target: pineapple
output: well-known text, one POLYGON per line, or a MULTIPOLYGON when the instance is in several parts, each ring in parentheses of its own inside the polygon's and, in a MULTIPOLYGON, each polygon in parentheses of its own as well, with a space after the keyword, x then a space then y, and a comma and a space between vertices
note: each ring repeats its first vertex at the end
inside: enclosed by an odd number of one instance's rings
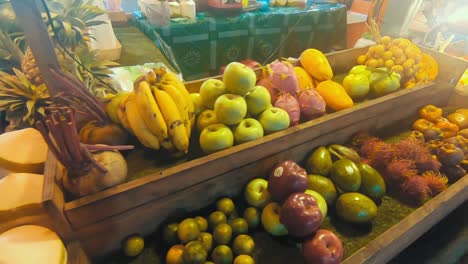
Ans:
MULTIPOLYGON (((74 54, 77 47, 82 46, 86 46, 86 39, 89 37, 83 32, 90 26, 102 24, 104 22, 92 20, 104 13, 104 10, 92 5, 93 0, 80 0, 64 1, 54 0, 48 2, 51 11, 52 21, 57 31, 57 35, 55 35, 50 26, 48 26, 49 32, 55 43, 55 52, 62 70, 76 74, 77 65, 69 55, 64 52, 58 43, 58 39, 70 53, 74 54)), ((27 78, 35 85, 41 85, 43 81, 38 68, 34 55, 29 47, 25 51, 24 59, 20 65, 27 78)), ((45 22, 49 25, 49 23, 46 19, 45 22)))
POLYGON ((52 105, 52 99, 48 93, 46 86, 44 84, 37 86, 31 83, 27 78, 25 74, 15 68, 13 68, 15 75, 11 75, 0 71, 0 111, 5 111, 7 114, 7 119, 10 123, 9 130, 22 128, 32 126, 39 117, 45 115, 45 107, 52 105))

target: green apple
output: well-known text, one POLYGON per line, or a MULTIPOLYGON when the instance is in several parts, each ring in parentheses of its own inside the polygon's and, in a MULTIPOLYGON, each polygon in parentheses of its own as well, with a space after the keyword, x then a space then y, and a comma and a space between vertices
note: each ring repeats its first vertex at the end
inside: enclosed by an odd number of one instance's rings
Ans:
POLYGON ((235 125, 241 122, 246 115, 247 111, 247 105, 245 100, 242 96, 234 94, 225 94, 218 97, 215 102, 214 109, 217 119, 222 123, 226 125, 235 125))
POLYGON ((267 188, 268 186, 268 182, 266 179, 260 178, 256 178, 252 180, 247 184, 247 185, 244 192, 244 196, 247 203, 251 206, 258 208, 262 208, 268 203, 271 201, 271 198, 267 188))
POLYGON ((205 81, 204 81, 201 86, 199 90, 200 95, 204 106, 209 109, 213 109, 214 105, 215 102, 218 97, 226 93, 225 85, 222 80, 213 79, 209 79, 205 81))
POLYGON ((254 71, 250 68, 242 63, 236 62, 232 62, 227 65, 223 74, 223 79, 226 89, 228 93, 237 94, 243 96, 245 95, 253 89, 256 83, 256 75, 254 71))
POLYGON ((198 116, 197 121, 197 128, 200 132, 206 127, 213 124, 219 123, 219 122, 214 111, 210 109, 206 109, 198 116))
POLYGON ((203 104, 202 98, 200 94, 201 93, 191 93, 190 96, 190 98, 194 106, 194 112, 195 116, 197 116, 202 112, 206 109, 205 108, 203 104))
POLYGON ((239 123, 235 129, 234 132, 235 143, 238 144, 257 139, 263 137, 264 133, 263 128, 260 122, 255 119, 251 118, 246 118, 239 123))
POLYGON ((363 74, 368 76, 369 77, 372 72, 370 71, 366 65, 355 65, 349 72, 349 74, 363 74))
POLYGON ((261 215, 261 219, 262 225, 267 232, 274 236, 284 236, 288 234, 288 232, 286 228, 280 221, 280 211, 281 207, 280 204, 276 203, 277 202, 274 202, 267 204, 263 210, 261 215))
POLYGON ((232 132, 230 128, 222 124, 213 124, 208 126, 203 129, 200 135, 199 142, 202 149, 204 153, 208 154, 216 152, 233 146, 234 142, 234 137, 232 132))
POLYGON ((349 74, 344 78, 343 82, 343 86, 345 89, 348 95, 354 100, 359 100, 364 98, 369 93, 370 89, 370 83, 369 76, 363 73, 359 74, 349 74))
POLYGON ((264 129, 265 134, 269 134, 278 131, 288 128, 290 124, 290 119, 288 113, 284 110, 280 108, 275 107, 272 107, 268 108, 260 115, 259 120, 262 125, 264 129))
POLYGON ((246 94, 245 98, 247 105, 247 110, 249 114, 255 115, 259 114, 268 108, 271 104, 271 96, 269 92, 265 87, 261 86, 255 86, 253 90, 246 94))
POLYGON ((322 223, 325 218, 327 214, 328 211, 328 207, 326 201, 322 195, 315 191, 308 189, 304 192, 314 197, 322 214, 322 223))

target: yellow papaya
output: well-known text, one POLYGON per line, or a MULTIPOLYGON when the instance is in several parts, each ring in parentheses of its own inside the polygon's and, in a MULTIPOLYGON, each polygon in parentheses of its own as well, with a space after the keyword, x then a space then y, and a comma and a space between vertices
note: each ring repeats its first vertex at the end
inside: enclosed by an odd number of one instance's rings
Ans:
POLYGON ((298 66, 294 67, 294 71, 298 81, 301 90, 306 90, 312 88, 314 88, 314 85, 312 79, 308 73, 301 67, 296 67, 298 66))
POLYGON ((316 49, 307 49, 301 54, 300 58, 300 62, 303 68, 316 80, 320 82, 328 80, 331 80, 333 76, 333 72, 331 67, 325 55, 320 51, 316 49))
POLYGON ((322 96, 325 101, 327 106, 335 111, 339 111, 348 108, 353 107, 354 103, 351 97, 347 93, 344 87, 338 83, 330 80, 327 80, 322 82, 316 87, 316 91, 322 96))

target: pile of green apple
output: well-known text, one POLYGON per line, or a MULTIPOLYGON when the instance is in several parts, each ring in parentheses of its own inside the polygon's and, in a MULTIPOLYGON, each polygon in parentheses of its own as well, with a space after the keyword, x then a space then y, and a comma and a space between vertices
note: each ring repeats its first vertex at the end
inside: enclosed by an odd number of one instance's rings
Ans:
POLYGON ((334 206, 337 216, 344 221, 357 224, 370 223, 377 214, 377 204, 386 193, 386 186, 383 178, 378 171, 362 161, 358 153, 352 149, 341 145, 334 144, 328 147, 322 146, 315 149, 307 158, 305 163, 306 170, 308 174, 308 188, 321 194, 325 199, 329 206, 334 206))
POLYGON ((200 134, 199 141, 202 150, 207 154, 231 147, 235 144, 239 144, 260 138, 268 134, 288 128, 290 125, 290 119, 288 114, 285 110, 272 106, 270 94, 266 88, 262 86, 256 86, 256 74, 252 69, 243 64, 236 62, 228 64, 223 74, 223 80, 213 79, 208 79, 202 84, 198 93, 193 93, 190 95, 195 107, 195 114, 198 115, 196 123, 197 130, 200 134))
POLYGON ((245 189, 245 199, 248 204, 261 210, 261 222, 264 229, 273 236, 291 236, 302 241, 302 253, 307 263, 338 263, 342 260, 343 254, 343 246, 340 239, 331 231, 319 228, 327 214, 328 208, 325 198, 317 192, 312 190, 308 189, 308 176, 305 170, 293 161, 288 160, 280 163, 273 168, 267 180, 262 178, 256 178, 249 182, 245 189))
POLYGON ((222 198, 216 202, 216 210, 210 213, 207 217, 199 216, 192 218, 187 218, 178 223, 174 222, 164 226, 162 233, 163 241, 169 248, 166 254, 166 264, 208 264, 212 263, 219 264, 254 264, 255 262, 253 255, 255 248, 255 242, 249 234, 259 226, 259 213, 257 209, 253 207, 249 207, 244 210, 242 217, 239 217, 237 209, 232 199, 228 198, 222 198))
POLYGON ((350 97, 354 100, 362 100, 369 94, 374 97, 378 97, 397 91, 400 87, 401 75, 384 67, 378 68, 371 68, 364 65, 358 65, 353 67, 343 81, 343 86, 350 97))

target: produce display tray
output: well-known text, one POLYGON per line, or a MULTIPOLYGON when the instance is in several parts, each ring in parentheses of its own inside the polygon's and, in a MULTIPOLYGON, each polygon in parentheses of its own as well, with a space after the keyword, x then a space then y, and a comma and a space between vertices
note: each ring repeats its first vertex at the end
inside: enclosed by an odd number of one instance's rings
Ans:
MULTIPOLYGON (((397 92, 358 104, 352 108, 329 114, 322 117, 252 141, 206 156, 198 158, 167 167, 154 166, 133 172, 144 176, 93 195, 65 202, 61 214, 67 227, 61 235, 67 240, 79 240, 89 256, 100 256, 119 248, 121 240, 130 234, 137 233, 147 235, 155 231, 161 222, 170 217, 176 217, 204 207, 222 196, 236 196, 250 179, 257 177, 265 177, 269 169, 282 160, 291 159, 300 162, 316 146, 332 143, 344 143, 356 132, 364 130, 372 132, 384 131, 391 127, 408 127, 411 118, 415 117, 418 109, 425 104, 447 105, 459 78, 467 67, 468 63, 439 53, 427 51, 439 62, 440 73, 436 82, 397 92)), ((366 53, 366 48, 360 48, 328 54, 327 57, 335 73, 346 73, 354 64, 356 56, 366 53)), ((458 200, 454 199, 460 191, 456 189, 440 210, 459 205, 458 200)), ((61 177, 64 171, 58 168, 47 172, 46 177, 54 180, 61 177)), ((189 91, 196 91, 204 80, 187 83, 189 91)), ((51 155, 47 163, 57 163, 51 155)), ((424 230, 417 230, 415 237, 421 235, 424 230)), ((467 186, 465 177, 463 184, 461 191, 467 186)), ((441 216, 446 215, 449 211, 442 211, 441 216)), ((129 167, 135 167, 130 160, 129 167)), ((399 235, 396 240, 403 238, 399 235)))

